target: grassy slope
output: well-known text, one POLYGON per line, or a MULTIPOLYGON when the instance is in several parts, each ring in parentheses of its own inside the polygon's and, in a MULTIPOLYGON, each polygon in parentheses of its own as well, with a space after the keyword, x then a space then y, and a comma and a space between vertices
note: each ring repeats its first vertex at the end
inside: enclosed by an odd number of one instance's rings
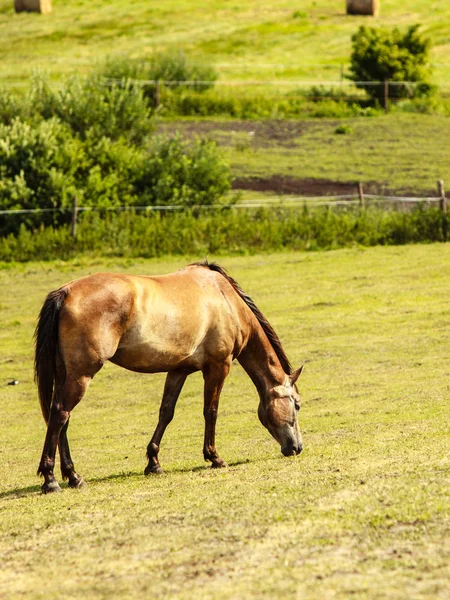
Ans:
POLYGON ((32 380, 32 330, 45 292, 67 280, 95 270, 125 270, 143 273, 167 272, 180 266, 180 260, 32 264, 0 270, 1 302, 0 343, 2 351, 0 454, 0 596, 32 598, 176 598, 349 598, 446 598, 450 552, 448 427, 449 409, 448 345, 450 341, 448 293, 450 246, 425 246, 233 258, 221 260, 275 325, 294 364, 308 363, 301 384, 303 399, 301 422, 306 449, 301 457, 284 460, 272 439, 257 422, 255 389, 239 367, 235 366, 224 390, 218 424, 218 449, 231 466, 227 471, 213 472, 202 463, 201 376, 189 377, 174 420, 162 444, 161 459, 167 475, 146 480, 142 475, 145 447, 156 419, 164 377, 138 375, 107 365, 94 381, 87 396, 74 413, 70 435, 76 464, 90 484, 86 491, 41 497, 35 472, 43 440, 44 429, 32 380), (12 377, 20 380, 18 387, 5 386, 12 377))
POLYGON ((154 51, 174 47, 183 47, 188 53, 221 64, 224 78, 257 78, 322 79, 337 80, 340 75, 340 64, 348 62, 352 35, 361 23, 403 27, 416 22, 423 23, 423 31, 434 39, 433 62, 440 63, 436 70, 436 79, 450 79, 450 4, 437 0, 382 0, 382 15, 375 21, 369 18, 345 16, 345 0, 300 0, 294 3, 284 0, 275 3, 268 0, 215 0, 206 3, 202 0, 136 0, 132 2, 97 0, 54 0, 54 11, 49 17, 32 14, 13 14, 11 0, 0 0, 0 30, 1 44, 0 81, 6 82, 27 77, 34 68, 50 70, 54 76, 89 70, 94 62, 112 53, 122 53, 137 57, 147 56, 154 51), (284 65, 274 68, 266 65, 284 65), (293 17, 295 10, 300 16, 293 17))

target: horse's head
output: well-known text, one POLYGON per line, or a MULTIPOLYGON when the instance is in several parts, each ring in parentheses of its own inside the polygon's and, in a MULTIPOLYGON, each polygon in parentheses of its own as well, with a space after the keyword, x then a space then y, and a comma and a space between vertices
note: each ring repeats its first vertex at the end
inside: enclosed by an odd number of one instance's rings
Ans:
POLYGON ((300 409, 300 396, 296 384, 296 382, 302 371, 303 367, 301 367, 291 375, 287 375, 284 384, 271 388, 268 392, 265 399, 261 399, 258 410, 258 415, 262 424, 281 445, 281 451, 285 456, 289 456, 298 454, 303 450, 302 437, 298 425, 298 413, 300 409))

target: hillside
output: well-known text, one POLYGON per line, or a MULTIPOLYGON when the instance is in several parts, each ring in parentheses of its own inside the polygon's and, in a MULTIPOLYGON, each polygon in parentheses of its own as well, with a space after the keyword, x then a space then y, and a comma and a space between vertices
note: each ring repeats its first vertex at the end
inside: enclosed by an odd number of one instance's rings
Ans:
POLYGON ((100 0, 53 0, 53 13, 46 16, 34 14, 14 14, 12 0, 0 0, 0 35, 1 43, 0 83, 16 86, 36 69, 48 71, 55 80, 74 72, 86 72, 109 55, 120 54, 135 57, 144 57, 169 48, 183 48, 188 55, 215 63, 223 80, 246 79, 337 80, 341 74, 341 66, 348 62, 352 35, 361 23, 405 27, 414 23, 421 23, 425 33, 433 39, 432 59, 435 66, 434 79, 438 82, 450 81, 450 4, 441 0, 381 0, 381 16, 376 19, 368 17, 348 17, 345 13, 345 0, 300 0, 296 2, 263 0, 212 0, 208 2, 201 0, 135 0, 131 2, 100 0))

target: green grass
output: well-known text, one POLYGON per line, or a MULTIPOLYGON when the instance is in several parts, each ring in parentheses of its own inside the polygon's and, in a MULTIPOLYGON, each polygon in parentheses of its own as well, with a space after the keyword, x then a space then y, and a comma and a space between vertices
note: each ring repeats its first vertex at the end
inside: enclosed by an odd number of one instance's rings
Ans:
POLYGON ((450 271, 450 245, 438 245, 265 255, 220 259, 275 326, 294 365, 307 363, 300 382, 303 401, 300 421, 306 447, 302 456, 287 460, 256 419, 257 393, 241 368, 235 365, 223 391, 218 424, 218 450, 231 466, 226 471, 212 471, 202 462, 202 429, 201 376, 190 376, 180 399, 177 413, 164 438, 160 456, 166 476, 144 478, 145 448, 157 418, 164 377, 133 374, 108 364, 99 374, 74 414, 70 435, 76 465, 90 485, 81 492, 64 489, 60 495, 40 496, 36 471, 45 432, 32 379, 32 331, 45 294, 65 281, 98 270, 158 273, 172 271, 190 260, 108 260, 4 265, 0 272, 1 411, 0 446, 0 596, 7 598, 195 598, 390 598, 447 598, 450 552, 448 423, 450 315, 447 296, 450 271), (21 382, 16 386, 5 385, 13 377, 21 382))
POLYGON ((414 23, 422 23, 424 32, 433 39, 432 61, 436 64, 435 81, 449 80, 450 66, 448 59, 450 47, 450 4, 436 0, 383 0, 381 16, 376 19, 346 16, 344 0, 301 0, 295 3, 284 0, 275 3, 268 0, 246 0, 239 2, 216 0, 206 3, 200 0, 153 0, 116 1, 54 0, 52 15, 14 14, 11 0, 0 0, 0 34, 2 39, 0 80, 6 83, 27 78, 36 67, 49 70, 55 78, 75 72, 88 72, 97 61, 113 53, 139 57, 149 56, 153 51, 182 46, 189 55, 215 62, 225 79, 271 79, 277 76, 284 79, 335 80, 340 78, 341 64, 349 62, 352 35, 360 24, 374 24, 387 27, 398 25, 403 28, 414 23))
MULTIPOLYGON (((437 179, 450 180, 450 169, 445 145, 440 142, 450 130, 448 117, 436 115, 391 114, 372 118, 338 119, 315 119, 290 122, 297 132, 291 137, 289 133, 289 121, 274 122, 273 126, 255 121, 252 136, 246 130, 240 131, 238 122, 234 131, 226 122, 214 121, 216 127, 208 123, 208 135, 224 147, 234 175, 238 177, 266 177, 274 174, 299 178, 324 179, 341 182, 376 182, 379 191, 387 190, 401 192, 408 190, 417 193, 435 192, 437 179), (346 135, 336 135, 337 126, 348 126, 352 131, 346 135)), ((163 126, 164 130, 192 130, 192 123, 188 121, 177 121, 163 126)))

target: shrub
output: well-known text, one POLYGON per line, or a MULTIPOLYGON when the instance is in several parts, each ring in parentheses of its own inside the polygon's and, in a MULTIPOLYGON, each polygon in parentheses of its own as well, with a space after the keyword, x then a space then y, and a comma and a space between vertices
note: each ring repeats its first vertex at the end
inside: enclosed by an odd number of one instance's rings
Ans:
POLYGON ((220 202, 224 194, 229 191, 231 184, 230 170, 218 152, 216 144, 210 141, 202 139, 197 139, 193 142, 184 141, 178 134, 172 138, 158 137, 153 141, 149 154, 142 162, 140 175, 136 181, 135 186, 140 204, 151 205, 181 205, 185 206, 202 205, 212 205, 220 202))
POLYGON ((0 124, 8 125, 11 124, 14 119, 21 118, 25 118, 27 116, 27 111, 26 104, 17 96, 8 92, 9 91, 0 88, 0 124))
POLYGON ((63 135, 61 124, 53 120, 42 122, 36 127, 16 119, 9 125, 0 125, 0 205, 1 209, 14 208, 45 208, 58 206, 60 191, 55 184, 57 180, 57 172, 63 135))
MULTIPOLYGON (((155 138, 150 149, 130 144, 124 139, 115 140, 105 137, 98 139, 91 129, 83 140, 73 136, 69 128, 55 119, 36 123, 25 123, 17 119, 10 125, 0 125, 0 210, 25 209, 70 209, 74 195, 81 206, 110 208, 124 205, 169 204, 188 206, 220 203, 231 187, 229 167, 223 160, 215 144, 206 140, 198 139, 190 143, 178 136, 171 139, 155 138)), ((32 228, 41 223, 59 225, 71 218, 68 212, 45 212, 45 214, 31 215, 23 221, 32 228)), ((0 235, 18 231, 19 220, 6 215, 0 218, 0 235)))
POLYGON ((142 59, 135 59, 125 56, 109 56, 104 63, 98 66, 96 72, 99 78, 111 79, 118 84, 121 82, 146 79, 146 68, 147 62, 142 59))
POLYGON ((147 214, 128 212, 83 213, 80 217, 77 241, 71 238, 69 226, 38 228, 34 233, 22 226, 17 234, 0 238, 0 261, 48 260, 53 258, 66 259, 78 254, 87 253, 105 256, 150 257, 173 254, 194 255, 266 252, 289 250, 314 250, 347 247, 357 244, 367 246, 444 241, 447 224, 446 219, 438 208, 421 207, 409 212, 398 212, 376 208, 339 210, 325 208, 303 209, 281 207, 277 209, 220 209, 213 212, 205 210, 147 214))
POLYGON ((33 111, 45 119, 56 117, 71 128, 73 134, 83 139, 87 137, 100 139, 105 136, 115 140, 122 137, 133 143, 141 143, 151 130, 150 112, 143 95, 142 91, 127 82, 120 84, 113 83, 106 85, 103 79, 97 76, 85 78, 71 77, 59 91, 52 91, 48 85, 47 80, 38 74, 33 78, 29 95, 28 101, 33 111))
POLYGON ((100 77, 114 80, 117 85, 133 85, 140 88, 151 105, 155 106, 156 90, 156 84, 144 83, 150 81, 159 81, 170 90, 177 92, 188 89, 202 93, 213 87, 218 75, 216 71, 212 65, 188 59, 182 50, 172 51, 156 54, 149 60, 141 59, 137 60, 121 57, 111 58, 97 71, 100 77))
POLYGON ((328 87, 323 85, 314 85, 309 88, 299 90, 301 94, 310 99, 311 101, 320 102, 326 99, 334 100, 336 101, 343 100, 347 100, 348 96, 347 91, 339 87, 333 86, 328 87))
POLYGON ((132 203, 133 182, 136 175, 136 165, 143 155, 143 151, 127 144, 124 140, 115 141, 105 137, 98 139, 89 131, 85 140, 81 140, 71 135, 69 128, 54 119, 35 124, 25 123, 17 119, 9 126, 0 126, 0 209, 58 208, 70 206, 74 194, 78 195, 80 201, 89 206, 112 206, 132 203))
MULTIPOLYGON (((74 180, 73 176, 75 168, 69 157, 65 155, 66 129, 54 119, 34 125, 16 119, 9 125, 0 125, 0 208, 4 210, 27 209, 50 209, 64 207, 69 189, 73 189, 74 180)), ((42 215, 30 215, 23 221, 30 226, 40 222, 46 223, 63 222, 63 215, 50 213, 42 215)), ((3 216, 0 220, 0 235, 17 229, 19 222, 3 216)))
POLYGON ((183 51, 170 51, 165 53, 157 54, 150 60, 149 79, 171 82, 171 89, 182 89, 187 87, 182 82, 186 81, 190 82, 189 88, 202 92, 213 87, 218 75, 213 66, 196 61, 188 60, 183 51))
POLYGON ((336 101, 327 97, 320 102, 311 99, 303 90, 294 91, 284 95, 266 94, 260 93, 246 94, 244 89, 240 95, 221 87, 220 94, 214 89, 202 94, 187 90, 180 93, 175 93, 165 90, 162 96, 162 109, 164 115, 203 116, 219 115, 242 119, 272 118, 321 117, 341 118, 355 116, 371 116, 377 114, 375 107, 363 106, 369 102, 362 98, 361 102, 349 101, 348 97, 336 101))
POLYGON ((430 72, 430 68, 428 64, 431 41, 421 36, 418 30, 420 25, 411 25, 403 35, 397 27, 391 30, 378 30, 371 27, 361 26, 357 32, 352 37, 353 44, 349 79, 355 81, 357 86, 364 89, 371 98, 382 102, 384 95, 384 81, 397 82, 416 82, 421 85, 411 86, 401 84, 389 86, 389 98, 395 98, 414 97, 431 95, 433 88, 427 81, 430 72), (362 82, 380 82, 379 86, 362 82))
POLYGON ((350 126, 346 125, 340 125, 335 128, 335 134, 343 135, 350 134, 352 133, 352 129, 350 126))

